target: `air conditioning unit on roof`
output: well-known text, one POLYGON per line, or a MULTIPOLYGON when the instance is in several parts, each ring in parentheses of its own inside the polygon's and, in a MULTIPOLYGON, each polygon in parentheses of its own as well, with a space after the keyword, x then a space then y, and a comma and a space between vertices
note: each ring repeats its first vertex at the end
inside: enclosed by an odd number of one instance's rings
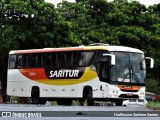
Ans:
POLYGON ((94 44, 90 44, 90 46, 109 46, 109 44, 99 43, 92 43, 94 44))

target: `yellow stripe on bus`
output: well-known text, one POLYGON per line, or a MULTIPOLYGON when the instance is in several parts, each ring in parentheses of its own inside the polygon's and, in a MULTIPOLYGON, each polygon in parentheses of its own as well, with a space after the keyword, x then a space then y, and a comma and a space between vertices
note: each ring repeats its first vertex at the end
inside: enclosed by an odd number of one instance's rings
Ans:
POLYGON ((97 49, 102 50, 108 50, 107 46, 88 46, 83 48, 85 49, 83 50, 99 50, 97 49))
POLYGON ((98 77, 96 71, 91 70, 90 67, 87 67, 84 72, 84 73, 81 78, 77 79, 56 79, 42 80, 34 80, 37 82, 45 84, 54 85, 63 86, 68 85, 72 85, 81 83, 85 82, 90 81, 98 77))

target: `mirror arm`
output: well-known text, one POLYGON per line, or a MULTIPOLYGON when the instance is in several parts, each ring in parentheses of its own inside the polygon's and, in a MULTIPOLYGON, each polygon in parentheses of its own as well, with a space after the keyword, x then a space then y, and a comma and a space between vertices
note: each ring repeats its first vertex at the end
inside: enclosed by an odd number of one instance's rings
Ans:
POLYGON ((111 65, 115 65, 115 55, 111 54, 103 54, 103 56, 107 56, 111 57, 111 65))
POLYGON ((150 57, 146 57, 144 58, 150 60, 150 68, 153 68, 154 66, 154 59, 150 57))

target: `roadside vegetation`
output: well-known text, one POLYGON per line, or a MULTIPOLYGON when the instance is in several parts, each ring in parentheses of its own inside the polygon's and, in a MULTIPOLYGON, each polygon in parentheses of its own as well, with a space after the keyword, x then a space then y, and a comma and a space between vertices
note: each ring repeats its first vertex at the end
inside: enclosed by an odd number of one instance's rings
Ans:
POLYGON ((154 110, 160 110, 160 102, 150 102, 145 106, 148 108, 154 110))
MULTIPOLYGON (((146 107, 153 110, 160 110, 160 102, 157 102, 151 101, 147 103, 146 107)), ((103 105, 108 106, 112 106, 114 105, 109 102, 104 102, 102 103, 98 103, 94 105, 101 106, 105 106, 103 105)), ((15 96, 13 96, 11 102, 14 103, 21 103, 20 100, 20 98, 15 96)), ((49 106, 47 105, 52 106, 57 106, 58 105, 56 101, 46 101, 48 102, 44 105, 46 105, 49 106)), ((80 106, 80 102, 78 101, 73 100, 72 103, 73 106, 80 106)), ((87 102, 85 100, 84 106, 87 106, 87 102)), ((31 100, 27 100, 30 101, 31 104, 31 100)))

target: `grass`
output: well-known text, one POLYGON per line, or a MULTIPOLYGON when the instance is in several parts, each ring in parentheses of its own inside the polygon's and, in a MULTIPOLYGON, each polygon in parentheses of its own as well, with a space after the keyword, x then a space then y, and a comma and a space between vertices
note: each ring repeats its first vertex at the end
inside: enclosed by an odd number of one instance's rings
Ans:
POLYGON ((160 110, 160 102, 150 102, 145 106, 148 107, 149 109, 156 110, 160 110))
POLYGON ((20 98, 16 96, 12 96, 11 100, 12 98, 12 102, 18 103, 20 100, 20 98))

